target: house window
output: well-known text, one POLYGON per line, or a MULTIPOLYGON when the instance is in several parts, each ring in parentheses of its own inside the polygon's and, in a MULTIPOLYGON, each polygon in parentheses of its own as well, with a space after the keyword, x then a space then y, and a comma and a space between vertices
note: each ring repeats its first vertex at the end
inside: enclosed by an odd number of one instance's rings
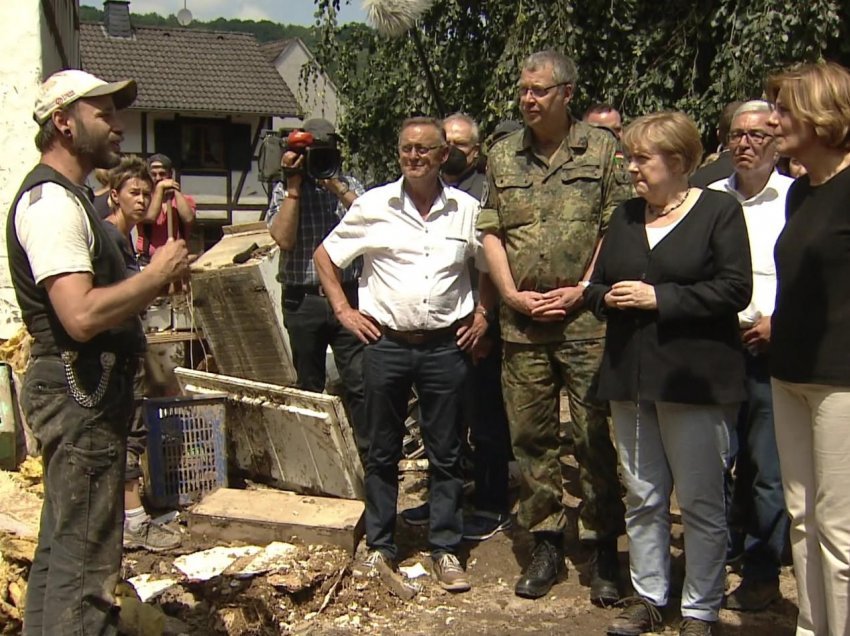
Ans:
POLYGON ((155 120, 154 125, 155 152, 161 152, 171 157, 179 171, 189 174, 220 173, 230 170, 250 170, 253 153, 250 124, 235 124, 226 119, 208 119, 179 117, 172 120, 155 120))
POLYGON ((223 170, 227 168, 225 157, 225 138, 223 122, 207 122, 183 121, 181 128, 181 149, 180 162, 185 170, 223 170))

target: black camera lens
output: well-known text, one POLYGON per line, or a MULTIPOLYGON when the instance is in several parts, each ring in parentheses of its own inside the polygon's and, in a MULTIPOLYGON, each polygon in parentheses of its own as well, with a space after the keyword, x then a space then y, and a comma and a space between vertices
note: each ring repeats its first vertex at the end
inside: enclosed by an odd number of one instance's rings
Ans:
POLYGON ((314 179, 328 179, 333 177, 338 173, 341 166, 341 154, 337 148, 333 147, 311 146, 306 149, 304 162, 306 173, 314 179))

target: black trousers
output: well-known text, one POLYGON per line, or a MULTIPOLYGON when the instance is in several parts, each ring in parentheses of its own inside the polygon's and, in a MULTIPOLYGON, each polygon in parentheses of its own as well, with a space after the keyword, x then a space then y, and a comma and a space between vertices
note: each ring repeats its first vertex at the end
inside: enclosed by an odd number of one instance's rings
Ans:
MULTIPOLYGON (((325 389, 326 375, 326 347, 331 347, 343 387, 343 396, 349 415, 361 461, 365 460, 368 449, 368 433, 366 429, 363 370, 363 343, 339 323, 325 297, 296 290, 285 289, 283 299, 284 323, 288 333, 297 376, 298 388, 319 393, 325 389)), ((357 285, 346 284, 344 288, 352 307, 357 307, 357 285)))
POLYGON ((509 513, 508 491, 509 473, 508 465, 512 455, 509 425, 505 409, 501 386, 501 342, 497 338, 488 356, 471 367, 467 380, 464 406, 464 420, 469 428, 470 441, 472 446, 473 472, 475 487, 472 503, 476 510, 502 514, 509 513))
POLYGON ((364 363, 366 390, 366 411, 369 425, 370 441, 366 470, 366 535, 368 548, 382 551, 393 560, 398 556, 394 537, 398 490, 398 463, 401 458, 407 408, 411 387, 415 386, 419 397, 420 425, 430 471, 430 513, 429 542, 432 554, 454 553, 462 538, 462 497, 463 483, 460 464, 461 441, 459 413, 469 360, 452 339, 434 344, 406 345, 383 338, 365 348, 364 363))
MULTIPOLYGON (((41 446, 44 469, 44 497, 38 543, 28 582, 23 634, 27 636, 52 636, 94 634, 110 636, 117 633, 118 614, 113 595, 120 573, 123 527, 123 490, 128 427, 133 406, 132 387, 133 370, 123 364, 115 366, 105 397, 95 408, 83 408, 69 396, 62 361, 57 357, 35 358, 26 376, 21 397, 25 416, 41 446)), ((99 364, 77 364, 78 375, 89 386, 95 386, 100 373, 99 364)))

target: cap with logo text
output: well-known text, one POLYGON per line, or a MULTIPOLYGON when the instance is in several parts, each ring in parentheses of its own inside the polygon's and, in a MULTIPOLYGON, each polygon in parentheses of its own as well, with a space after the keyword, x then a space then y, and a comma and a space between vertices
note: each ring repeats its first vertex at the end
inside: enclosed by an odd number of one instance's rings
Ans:
POLYGON ((40 86, 33 113, 33 117, 38 124, 44 124, 55 111, 68 105, 82 98, 88 98, 111 95, 113 99, 116 109, 121 110, 131 105, 136 98, 137 92, 137 86, 135 80, 129 80, 114 82, 107 82, 82 70, 70 69, 57 72, 52 75, 40 86))

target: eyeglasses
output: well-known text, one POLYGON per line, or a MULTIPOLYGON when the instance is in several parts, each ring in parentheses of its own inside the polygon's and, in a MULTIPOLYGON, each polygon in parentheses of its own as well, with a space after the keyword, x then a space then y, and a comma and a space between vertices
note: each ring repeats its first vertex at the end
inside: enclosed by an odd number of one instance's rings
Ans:
POLYGON ((768 140, 773 139, 773 135, 759 130, 732 130, 729 134, 729 143, 738 144, 746 136, 753 145, 761 145, 767 142, 768 140))
POLYGON ((398 147, 401 154, 409 154, 414 153, 421 157, 427 156, 429 152, 443 147, 443 145, 425 146, 414 144, 405 144, 398 147))
POLYGON ((540 99, 548 95, 551 89, 569 84, 569 82, 561 82, 545 87, 523 87, 521 86, 517 88, 517 94, 520 99, 530 92, 535 99, 540 99))

